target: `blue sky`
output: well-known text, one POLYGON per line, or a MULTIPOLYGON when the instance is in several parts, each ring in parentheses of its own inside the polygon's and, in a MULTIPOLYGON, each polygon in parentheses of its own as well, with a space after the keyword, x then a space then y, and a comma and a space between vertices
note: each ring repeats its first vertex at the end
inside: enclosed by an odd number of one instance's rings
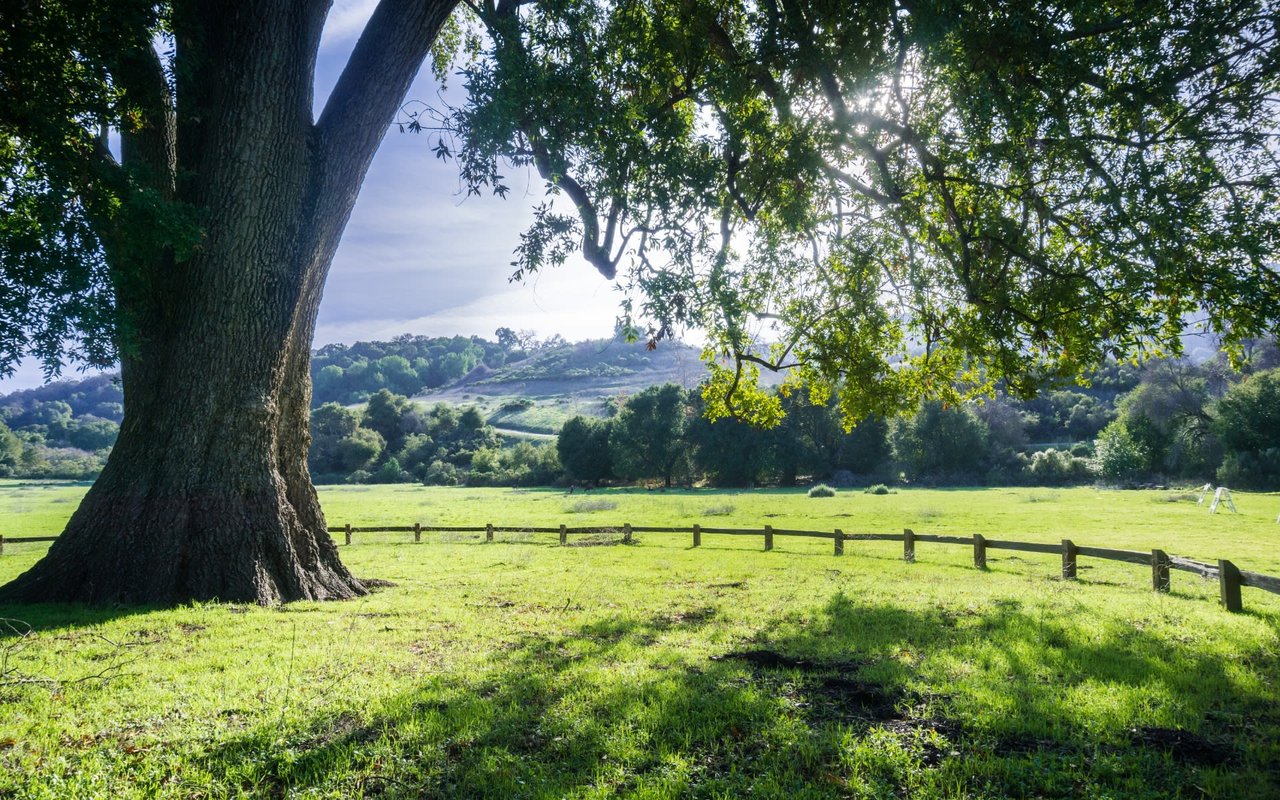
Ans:
MULTIPOLYGON (((390 131, 372 165, 334 261, 319 314, 315 344, 386 338, 405 332, 433 335, 481 335, 490 338, 498 326, 537 330, 543 336, 558 332, 571 340, 609 335, 618 310, 618 295, 611 284, 579 258, 521 284, 508 284, 513 247, 530 217, 530 209, 542 196, 542 183, 535 172, 508 171, 512 192, 507 199, 462 197, 454 165, 436 160, 425 137, 390 131)), ((328 21, 318 63, 316 92, 318 107, 323 105, 374 5, 376 0, 337 0, 328 21)), ((40 368, 29 361, 21 365, 13 378, 0 381, 0 393, 42 384, 40 368)), ((427 70, 409 92, 408 99, 434 99, 439 89, 427 70)), ((77 377, 73 368, 64 377, 77 377)))

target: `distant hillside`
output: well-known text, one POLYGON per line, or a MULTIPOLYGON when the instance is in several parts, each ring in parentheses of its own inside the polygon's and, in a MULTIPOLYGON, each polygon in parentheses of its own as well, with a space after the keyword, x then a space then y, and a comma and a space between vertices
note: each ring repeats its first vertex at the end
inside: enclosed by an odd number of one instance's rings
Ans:
POLYGON ((644 342, 628 343, 618 339, 585 341, 537 350, 526 359, 495 369, 481 365, 459 381, 441 389, 416 396, 416 400, 478 406, 490 424, 501 429, 543 434, 555 433, 573 415, 607 416, 618 399, 657 384, 672 382, 690 389, 698 385, 707 373, 696 348, 677 342, 666 342, 649 351, 644 342))

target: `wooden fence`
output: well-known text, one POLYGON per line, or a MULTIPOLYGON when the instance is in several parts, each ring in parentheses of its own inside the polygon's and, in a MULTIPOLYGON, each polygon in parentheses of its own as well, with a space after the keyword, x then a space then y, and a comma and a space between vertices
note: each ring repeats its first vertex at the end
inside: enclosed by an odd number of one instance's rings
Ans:
POLYGON ((1221 604, 1230 612, 1243 611, 1241 587, 1251 587, 1280 595, 1280 578, 1240 569, 1230 560, 1218 560, 1215 564, 1167 554, 1164 550, 1136 551, 1079 545, 1066 538, 1059 544, 1026 542, 987 538, 980 534, 965 536, 918 534, 907 528, 900 534, 856 533, 779 529, 766 525, 761 528, 728 528, 706 527, 696 524, 688 527, 636 526, 627 523, 620 526, 555 527, 503 526, 488 524, 481 526, 433 526, 427 525, 358 527, 347 525, 329 527, 330 532, 344 534, 344 543, 350 546, 354 533, 413 533, 415 542, 420 542, 423 532, 485 533, 485 542, 494 542, 494 533, 556 533, 561 545, 566 545, 570 535, 595 534, 621 534, 623 542, 631 542, 633 533, 691 534, 693 548, 702 545, 702 534, 762 536, 764 551, 773 550, 775 537, 802 537, 832 540, 834 556, 844 555, 846 541, 877 541, 902 542, 904 561, 915 562, 917 544, 926 543, 968 546, 972 548, 974 566, 985 570, 987 550, 1001 550, 1062 555, 1062 578, 1075 580, 1080 556, 1150 566, 1154 591, 1170 592, 1172 570, 1191 572, 1219 583, 1221 604))
MULTIPOLYGON (((405 526, 331 526, 329 532, 344 534, 344 543, 350 545, 355 533, 413 533, 415 542, 420 542, 423 532, 484 533, 486 542, 494 542, 494 533, 557 533, 561 545, 567 544, 568 536, 587 534, 621 534, 623 542, 630 542, 634 533, 691 534, 693 547, 701 546, 703 534, 762 536, 764 551, 773 550, 775 537, 798 537, 831 539, 835 556, 844 555, 846 541, 879 541, 902 542, 904 561, 915 562, 916 546, 921 543, 972 546, 974 567, 985 570, 987 550, 1002 550, 1061 555, 1063 579, 1077 578, 1077 566, 1080 556, 1150 566, 1154 591, 1170 592, 1172 570, 1190 572, 1219 582, 1221 603, 1229 612, 1243 611, 1241 587, 1251 587, 1280 595, 1280 578, 1240 569, 1231 561, 1204 562, 1167 554, 1164 550, 1136 551, 1079 545, 1065 538, 1058 544, 989 539, 979 533, 969 536, 918 534, 907 528, 900 534, 831 532, 779 529, 766 525, 761 528, 728 528, 706 527, 697 524, 687 527, 634 526, 628 523, 620 526, 557 527, 499 526, 488 524, 481 526, 436 526, 416 524, 405 526)), ((6 543, 51 542, 58 537, 0 537, 0 555, 6 543)))

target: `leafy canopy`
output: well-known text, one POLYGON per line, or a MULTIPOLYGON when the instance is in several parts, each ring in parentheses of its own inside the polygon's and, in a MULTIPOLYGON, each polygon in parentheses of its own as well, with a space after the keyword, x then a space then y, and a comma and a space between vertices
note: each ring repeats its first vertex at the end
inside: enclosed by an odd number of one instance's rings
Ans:
MULTIPOLYGON (((468 189, 507 193, 507 169, 535 169, 551 189, 516 250, 515 275, 533 273, 576 252, 627 289, 626 329, 658 341, 689 325, 708 331, 708 411, 775 423, 783 406, 757 389, 754 368, 793 366, 792 380, 820 404, 837 385, 846 421, 908 408, 927 397, 954 402, 1001 384, 1021 397, 1115 356, 1179 350, 1178 334, 1192 318, 1233 347, 1278 327, 1280 280, 1274 258, 1280 236, 1280 204, 1276 203, 1279 10, 1266 0, 929 0, 469 0, 437 42, 436 71, 460 66, 469 101, 407 125, 434 132, 436 153, 456 158, 468 189)), ((172 22, 166 3, 51 0, 0 11, 0 280, 0 372, 29 351, 53 368, 66 359, 111 362, 137 325, 120 301, 154 281, 141 274, 159 249, 178 259, 199 241, 199 227, 165 182, 111 159, 108 131, 141 143, 176 110, 146 93, 168 94, 180 75, 155 75, 154 43, 172 22)))
POLYGON ((467 186, 504 193, 506 168, 534 168, 551 190, 516 252, 515 275, 528 275, 578 252, 608 277, 620 276, 628 290, 626 323, 644 320, 655 343, 687 325, 708 331, 708 411, 775 423, 782 407, 757 389, 753 366, 792 367, 792 384, 810 387, 818 403, 837 384, 846 421, 907 408, 928 397, 952 402, 1002 386, 1022 397, 1115 356, 1180 351, 1179 335, 1189 319, 1220 335, 1230 349, 1277 326, 1280 277, 1274 259, 1280 226, 1276 194, 1277 8, 1259 0, 1200 2, 1146 0, 1002 2, 847 0, 550 0, 535 3, 476 0, 456 41, 469 104, 436 110, 436 153, 457 157, 467 186))

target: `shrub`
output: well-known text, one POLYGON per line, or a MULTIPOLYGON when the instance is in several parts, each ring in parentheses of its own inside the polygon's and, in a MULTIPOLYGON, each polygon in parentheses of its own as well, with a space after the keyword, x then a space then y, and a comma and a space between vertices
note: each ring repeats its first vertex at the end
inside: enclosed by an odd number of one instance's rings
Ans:
POLYGON ((819 484, 809 489, 808 496, 812 498, 833 497, 836 495, 836 491, 832 488, 824 484, 819 484))
POLYGON ((436 459, 428 467, 423 480, 425 485, 441 485, 452 486, 458 484, 458 471, 454 465, 436 459))
POLYGON ((366 470, 361 469, 351 473, 346 477, 345 482, 349 484, 364 484, 369 482, 373 474, 366 470))
POLYGON ((402 469, 397 459, 392 457, 377 470, 368 482, 384 484, 408 482, 413 479, 412 475, 402 469))
POLYGON ((864 493, 875 495, 886 495, 890 494, 889 488, 884 483, 880 483, 871 486, 864 490, 864 493))
POLYGON ((1073 456, 1069 452, 1051 449, 1034 453, 1027 469, 1036 485, 1056 485, 1088 482, 1093 476, 1089 462, 1085 459, 1073 456))

